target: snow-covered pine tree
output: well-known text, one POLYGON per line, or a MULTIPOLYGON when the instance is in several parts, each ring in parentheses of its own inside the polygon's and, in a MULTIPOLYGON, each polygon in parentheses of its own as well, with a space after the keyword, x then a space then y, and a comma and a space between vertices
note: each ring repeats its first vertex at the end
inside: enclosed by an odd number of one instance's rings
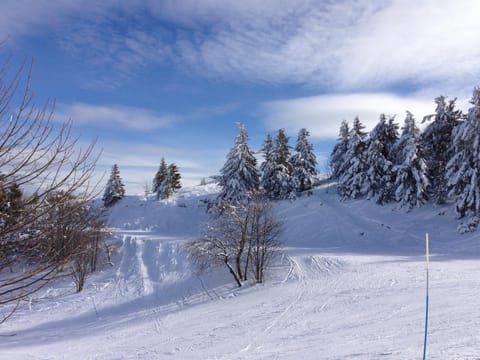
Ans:
POLYGON ((411 113, 407 111, 404 127, 402 129, 402 133, 395 148, 396 155, 396 163, 394 170, 396 174, 395 185, 396 190, 395 192, 396 200, 402 204, 402 206, 406 206, 410 208, 418 206, 427 200, 427 191, 428 183, 426 163, 420 142, 420 133, 418 128, 415 123, 415 119, 411 113))
POLYGON ((332 178, 338 179, 341 175, 341 170, 345 160, 344 158, 346 153, 348 149, 350 129, 347 121, 343 120, 341 124, 339 132, 339 136, 330 156, 329 162, 332 172, 332 178))
POLYGON ((273 197, 274 182, 273 179, 273 174, 275 166, 275 158, 273 141, 269 133, 265 138, 263 146, 260 152, 263 154, 264 160, 260 167, 261 176, 260 181, 260 187, 269 199, 273 197))
POLYGON ((152 190, 153 192, 158 194, 158 191, 160 186, 166 177, 167 177, 168 173, 167 165, 164 158, 162 158, 161 161, 159 168, 157 171, 153 180, 153 185, 152 190))
POLYGON ((258 190, 259 186, 259 173, 256 166, 257 162, 253 152, 247 144, 248 136, 243 124, 239 124, 239 134, 235 139, 234 145, 228 153, 226 162, 221 170, 220 184, 223 188, 218 197, 219 199, 233 203, 246 203, 250 194, 258 190))
POLYGON ((343 158, 343 162, 339 170, 340 175, 337 188, 339 194, 342 199, 352 199, 364 195, 365 191, 363 187, 365 180, 366 172, 365 153, 367 145, 367 134, 364 130, 365 126, 360 121, 358 117, 356 117, 350 130, 347 150, 343 158))
POLYGON ((316 156, 313 151, 313 145, 308 141, 309 131, 303 127, 299 132, 295 149, 295 154, 291 158, 293 183, 296 184, 296 191, 302 192, 300 191, 310 190, 313 186, 315 178, 317 174, 317 163, 316 156))
POLYGON ((171 163, 168 167, 168 173, 170 188, 172 193, 176 192, 182 188, 181 181, 181 175, 177 166, 175 163, 171 163))
POLYGON ((379 121, 370 133, 368 144, 365 154, 366 175, 362 186, 369 199, 374 198, 378 204, 384 204, 389 201, 394 200, 393 187, 394 178, 393 163, 390 158, 392 145, 391 127, 393 122, 387 120, 385 115, 381 113, 379 121))
POLYGON ((289 139, 286 135, 284 129, 279 129, 276 136, 274 145, 273 154, 274 161, 272 172, 272 188, 270 193, 268 194, 271 199, 291 199, 295 197, 295 193, 296 185, 292 176, 292 166, 290 162, 290 156, 291 158, 288 142, 289 139))
POLYGON ((464 218, 466 221, 458 227, 460 232, 472 231, 478 226, 480 210, 480 87, 474 89, 471 102, 473 106, 469 109, 466 119, 461 124, 454 128, 452 146, 453 144, 453 155, 447 165, 446 172, 446 176, 448 180, 449 195, 455 199, 455 212, 458 218, 464 218))
POLYGON ((177 164, 172 163, 167 166, 167 174, 158 188, 157 195, 157 199, 167 199, 170 197, 180 189, 181 189, 181 181, 180 183, 181 176, 178 169, 177 164))
POLYGON ((390 116, 387 123, 387 127, 386 131, 387 131, 385 142, 386 151, 388 159, 392 161, 393 162, 396 157, 395 154, 395 147, 397 142, 399 138, 399 126, 397 122, 395 120, 395 114, 394 116, 390 116))
POLYGON ((103 197, 104 206, 109 207, 113 205, 118 201, 124 197, 125 193, 124 185, 121 179, 119 169, 117 164, 114 164, 112 168, 110 177, 107 183, 103 197))
POLYGON ((446 172, 446 166, 452 155, 452 133, 454 128, 460 123, 462 116, 462 112, 455 108, 456 98, 451 100, 447 103, 445 96, 440 96, 435 99, 436 107, 436 112, 432 115, 426 116, 423 121, 434 120, 426 128, 422 135, 422 143, 425 153, 425 157, 427 164, 428 176, 430 184, 429 191, 429 196, 436 204, 442 204, 446 202, 448 196, 446 172))

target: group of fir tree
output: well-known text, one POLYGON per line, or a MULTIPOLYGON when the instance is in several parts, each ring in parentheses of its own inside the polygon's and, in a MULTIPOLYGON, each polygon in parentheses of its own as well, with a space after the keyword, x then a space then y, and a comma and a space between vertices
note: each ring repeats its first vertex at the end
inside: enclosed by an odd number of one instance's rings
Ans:
MULTIPOLYGON (((153 180, 153 186, 152 190, 156 195, 158 199, 167 199, 181 188, 181 177, 177 165, 173 163, 168 165, 163 158, 162 158, 159 168, 153 180)), ((117 164, 114 164, 112 168, 110 176, 104 191, 103 200, 105 207, 110 207, 112 206, 125 196, 125 188, 120 175, 119 169, 117 164)))
POLYGON ((268 198, 272 200, 281 199, 293 199, 296 193, 311 189, 317 172, 316 168, 317 164, 316 157, 313 151, 313 147, 308 140, 309 132, 305 129, 300 129, 294 155, 290 155, 290 146, 284 129, 279 129, 274 140, 270 135, 266 136, 262 150, 264 160, 258 169, 254 151, 247 144, 248 136, 244 126, 239 124, 239 134, 235 139, 234 145, 229 152, 225 164, 221 170, 220 183, 222 189, 219 195, 219 199, 234 203, 243 203, 248 202, 249 198, 260 191, 268 198))
POLYGON ((162 157, 159 168, 153 180, 153 186, 152 190, 156 195, 158 199, 167 199, 180 189, 181 189, 181 181, 180 183, 181 176, 179 172, 178 168, 176 164, 172 163, 168 165, 162 157))
POLYGON ((480 88, 475 88, 471 101, 472 106, 466 115, 456 108, 456 99, 447 100, 443 95, 435 99, 436 112, 423 118, 428 124, 422 133, 419 129, 413 116, 408 110, 400 135, 394 118, 381 115, 378 123, 370 133, 365 132, 360 120, 356 117, 351 128, 346 121, 341 123, 339 136, 330 157, 330 162, 333 178, 337 179, 339 196, 343 199, 351 199, 361 197, 373 199, 379 204, 395 201, 408 208, 417 207, 428 201, 439 205, 453 200, 456 215, 465 221, 458 227, 461 232, 472 230, 478 226, 480 211, 480 88))

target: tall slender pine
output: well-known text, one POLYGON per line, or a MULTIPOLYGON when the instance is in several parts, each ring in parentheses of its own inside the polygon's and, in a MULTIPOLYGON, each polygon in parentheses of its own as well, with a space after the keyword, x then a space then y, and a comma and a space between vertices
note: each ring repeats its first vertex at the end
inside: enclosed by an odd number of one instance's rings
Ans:
POLYGON ((299 132, 295 149, 295 153, 291 158, 293 183, 297 186, 295 190, 301 192, 312 188, 317 174, 317 163, 316 156, 313 151, 313 145, 308 141, 308 137, 310 134, 306 128, 302 128, 299 132))
POLYGON ((103 197, 104 206, 109 207, 113 205, 117 202, 124 197, 125 193, 124 185, 121 179, 119 169, 117 164, 114 164, 112 168, 110 177, 107 183, 103 197))
POLYGON ((366 160, 367 134, 364 130, 365 126, 360 121, 358 117, 356 117, 349 135, 348 147, 339 170, 340 175, 337 189, 340 196, 344 199, 352 199, 366 194, 363 186, 365 181, 366 171, 366 160))
POLYGON ((422 135, 422 143, 425 153, 425 158, 427 162, 428 176, 430 184, 429 193, 432 200, 438 204, 442 204, 446 202, 448 196, 446 172, 446 166, 452 155, 452 134, 453 130, 460 122, 462 115, 461 111, 455 108, 456 99, 451 100, 447 103, 445 96, 440 96, 435 99, 436 106, 436 110, 435 114, 424 117, 424 121, 433 120, 426 128, 422 135))
POLYGON ((393 168, 396 174, 395 185, 396 189, 395 194, 397 201, 408 208, 417 207, 427 200, 427 191, 428 183, 426 163, 420 141, 420 132, 415 123, 415 119, 411 113, 407 111, 405 122, 402 133, 398 141, 396 149, 396 166, 393 168))
POLYGON ((247 144, 248 136, 243 124, 239 124, 239 133, 235 140, 234 144, 227 156, 227 159, 221 171, 220 183, 222 190, 219 195, 219 199, 234 203, 243 203, 247 202, 251 193, 257 191, 259 187, 259 173, 257 167, 257 162, 254 153, 247 144))
POLYGON ((290 156, 291 158, 288 142, 289 139, 286 135, 284 129, 279 129, 275 140, 273 153, 274 155, 274 163, 272 171, 272 192, 269 194, 272 199, 289 199, 294 198, 295 194, 294 194, 296 186, 292 177, 292 166, 290 162, 290 156))
POLYGON ((167 165, 164 158, 162 158, 161 161, 159 168, 153 180, 153 186, 152 190, 153 192, 158 194, 159 188, 163 182, 166 177, 168 176, 168 172, 167 165))
POLYGON ((480 211, 480 88, 475 88, 470 102, 473 106, 469 110, 465 121, 455 128, 453 134, 453 148, 454 154, 447 165, 446 177, 449 179, 447 184, 450 190, 449 195, 455 199, 455 212, 459 218, 463 218, 467 221, 458 228, 462 232, 473 230, 478 226, 480 211))
POLYGON ((345 160, 345 155, 348 149, 350 132, 348 122, 344 120, 341 124, 339 132, 339 136, 330 156, 329 162, 331 169, 333 178, 339 179, 341 175, 341 171, 345 160))

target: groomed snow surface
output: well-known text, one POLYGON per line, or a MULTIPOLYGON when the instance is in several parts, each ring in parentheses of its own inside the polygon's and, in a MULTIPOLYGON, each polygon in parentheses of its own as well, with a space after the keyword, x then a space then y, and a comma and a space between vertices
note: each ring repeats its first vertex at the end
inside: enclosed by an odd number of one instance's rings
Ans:
POLYGON ((164 202, 138 196, 126 197, 110 211, 109 220, 118 249, 113 265, 90 277, 85 291, 75 295, 73 283, 67 278, 40 294, 41 298, 24 305, 0 330, 0 359, 321 359, 422 359, 425 311, 425 270, 424 239, 426 231, 431 235, 430 308, 427 359, 480 359, 480 233, 459 235, 450 208, 427 206, 407 213, 392 206, 379 207, 367 200, 339 202, 334 187, 327 184, 315 189, 312 196, 299 197, 295 202, 282 201, 275 204, 275 210, 285 222, 285 248, 263 285, 248 284, 240 289, 236 288, 227 271, 223 267, 202 276, 192 270, 182 250, 182 243, 198 236, 207 217, 205 200, 215 196, 215 185, 210 185, 183 190, 174 201, 164 202))

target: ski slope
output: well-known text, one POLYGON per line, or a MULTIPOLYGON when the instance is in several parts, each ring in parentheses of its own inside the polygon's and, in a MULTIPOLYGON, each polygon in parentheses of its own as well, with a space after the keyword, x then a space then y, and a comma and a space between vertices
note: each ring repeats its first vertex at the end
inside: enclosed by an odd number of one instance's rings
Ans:
POLYGON ((161 202, 139 196, 126 197, 110 211, 109 220, 118 249, 113 265, 92 276, 83 292, 75 295, 71 281, 67 279, 41 294, 42 299, 24 305, 0 330, 0 359, 319 359, 421 359, 423 351, 425 291, 424 235, 428 231, 431 240, 430 293, 430 311, 427 359, 480 359, 480 240, 478 232, 459 236, 456 232, 456 223, 448 207, 426 207, 406 212, 393 206, 379 207, 369 201, 338 202, 334 188, 327 184, 315 189, 312 196, 276 203, 275 210, 285 223, 285 250, 269 272, 266 284, 236 288, 226 269, 220 268, 207 274, 197 274, 191 268, 182 250, 182 243, 198 236, 207 217, 205 200, 215 195, 216 187, 211 185, 183 190, 173 202, 161 202))

